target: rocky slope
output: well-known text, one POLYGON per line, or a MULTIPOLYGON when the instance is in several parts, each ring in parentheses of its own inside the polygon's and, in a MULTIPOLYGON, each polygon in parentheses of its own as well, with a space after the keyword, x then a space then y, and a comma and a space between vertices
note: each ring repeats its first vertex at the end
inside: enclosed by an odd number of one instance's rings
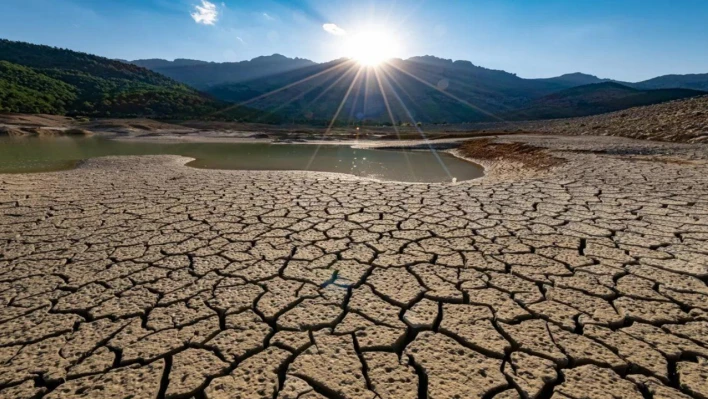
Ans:
POLYGON ((620 111, 636 107, 652 105, 706 95, 708 92, 695 90, 681 89, 669 89, 641 90, 613 82, 605 82, 575 87, 545 96, 532 101, 527 107, 500 115, 506 120, 537 120, 582 117, 620 111))
POLYGON ((534 132, 567 135, 592 135, 615 136, 652 140, 696 143, 701 142, 708 143, 708 95, 689 99, 642 107, 637 107, 611 113, 578 118, 535 121, 479 124, 468 125, 468 130, 506 131, 519 130, 527 132, 534 132))

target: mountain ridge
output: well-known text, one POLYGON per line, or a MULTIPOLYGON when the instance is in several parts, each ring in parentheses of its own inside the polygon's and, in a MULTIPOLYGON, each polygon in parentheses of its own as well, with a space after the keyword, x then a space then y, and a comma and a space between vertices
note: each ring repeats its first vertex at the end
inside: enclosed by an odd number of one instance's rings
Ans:
POLYGON ((643 88, 655 89, 666 88, 687 88, 708 91, 708 73, 703 74, 676 74, 664 75, 640 82, 636 84, 643 88))
POLYGON ((548 78, 535 78, 533 80, 562 82, 579 85, 583 85, 600 83, 612 80, 607 79, 603 79, 593 75, 580 72, 576 72, 572 73, 567 73, 559 76, 548 78))
POLYGON ((336 119, 340 123, 462 123, 524 118, 555 118, 608 112, 636 105, 645 105, 703 94, 697 91, 683 90, 682 86, 701 86, 708 74, 670 75, 649 80, 644 85, 652 87, 677 86, 667 90, 645 89, 642 83, 618 82, 579 72, 544 79, 526 79, 509 72, 482 67, 465 60, 451 60, 428 55, 392 60, 377 68, 366 68, 345 57, 323 64, 276 54, 234 63, 218 63, 180 58, 175 60, 147 59, 138 62, 147 67, 70 50, 0 39, 0 112, 40 112, 94 116, 132 116, 235 119, 273 123, 279 120, 325 125, 336 119), (201 82, 202 86, 190 83, 192 79, 201 82), (156 71, 165 70, 170 76, 156 71))
MULTIPOLYGON (((355 82, 354 73, 344 72, 358 69, 350 60, 340 60, 311 66, 258 79, 232 84, 217 85, 206 89, 208 93, 227 102, 244 103, 267 112, 277 112, 287 119, 303 121, 318 121, 332 119, 340 111, 338 118, 357 123, 396 123, 457 123, 491 121, 509 118, 518 119, 521 114, 513 112, 538 105, 532 101, 578 86, 586 82, 612 82, 589 75, 577 73, 549 79, 524 79, 507 72, 480 67, 468 62, 457 62, 430 56, 393 60, 378 69, 382 86, 368 69, 366 82, 355 82), (366 102, 357 99, 358 93, 367 93, 366 102), (349 90, 351 98, 342 102, 349 90)), ((563 106, 548 101, 549 112, 529 111, 528 116, 555 118, 614 111, 623 107, 622 102, 610 104, 581 99, 572 101, 563 106)), ((644 93, 643 97, 633 99, 640 105, 699 95, 699 92, 673 92, 669 93, 644 93)), ((636 90, 626 85, 626 90, 636 90)))
MULTIPOLYGON (((337 60, 322 62, 316 62, 303 58, 296 57, 292 58, 275 53, 271 55, 261 56, 248 60, 233 62, 222 62, 204 61, 180 58, 171 61, 163 59, 148 59, 128 61, 128 62, 151 69, 181 82, 203 90, 215 86, 232 83, 240 83, 269 75, 278 74, 303 67, 328 64, 337 60), (189 67, 194 67, 212 75, 208 82, 189 76, 183 76, 189 67), (261 68, 256 74, 247 70, 248 65, 261 68), (262 63, 271 65, 267 70, 262 69, 262 63), (284 63, 280 68, 272 65, 279 62, 284 63), (228 72, 228 68, 238 68, 238 71, 228 72)), ((622 81, 609 78, 601 78, 595 75, 582 72, 574 72, 546 78, 523 78, 512 72, 484 67, 467 60, 458 60, 448 59, 432 55, 411 56, 404 59, 393 59, 389 62, 413 62, 446 68, 473 69, 490 73, 506 74, 527 81, 554 83, 558 84, 561 89, 573 86, 606 82, 615 82, 639 89, 682 88, 708 91, 708 74, 668 74, 637 82, 622 81)))
POLYGON ((708 92, 680 88, 643 90, 610 81, 604 82, 574 87, 542 97, 531 102, 528 106, 505 115, 505 119, 516 120, 533 120, 581 117, 608 113, 636 107, 644 106, 706 95, 708 92))
MULTIPOLYGON (((236 64, 247 63, 255 60, 273 58, 302 61, 306 61, 312 64, 325 64, 330 62, 350 58, 344 57, 328 61, 318 62, 306 58, 298 57, 289 57, 278 53, 274 53, 269 55, 262 55, 249 59, 238 61, 207 61, 188 58, 176 58, 172 60, 161 58, 138 59, 130 60, 120 59, 120 61, 131 63, 138 65, 146 61, 161 61, 167 64, 171 64, 180 61, 186 61, 201 64, 236 64)), ((542 78, 522 78, 530 80, 543 80, 565 78, 577 76, 582 76, 594 79, 600 81, 609 81, 620 82, 626 84, 637 84, 650 81, 658 78, 669 77, 696 77, 701 78, 705 77, 708 73, 667 74, 644 80, 634 82, 617 80, 609 78, 599 78, 598 76, 580 71, 565 73, 561 75, 542 78)), ((472 61, 461 59, 452 59, 426 54, 427 55, 414 56, 403 58, 391 58, 391 60, 404 60, 402 61, 426 60, 431 63, 436 62, 454 64, 470 64, 474 66, 490 70, 505 71, 500 69, 487 68, 473 63, 472 61)), ((516 75, 516 73, 508 72, 508 73, 516 75)))
POLYGON ((201 90, 225 83, 236 83, 280 73, 316 64, 308 59, 286 57, 280 54, 274 54, 267 56, 261 56, 248 60, 236 62, 210 62, 178 58, 172 61, 157 59, 150 59, 129 61, 133 64, 147 68, 201 90))

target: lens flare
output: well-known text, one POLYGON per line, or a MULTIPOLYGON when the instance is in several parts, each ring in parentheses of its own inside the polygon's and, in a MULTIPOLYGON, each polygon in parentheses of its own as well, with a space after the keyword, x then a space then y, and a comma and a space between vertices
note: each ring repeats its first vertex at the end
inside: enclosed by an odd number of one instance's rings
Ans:
POLYGON ((385 32, 377 31, 367 31, 352 35, 348 40, 346 44, 346 51, 347 55, 361 64, 367 66, 376 66, 396 56, 399 50, 399 45, 393 36, 385 32))

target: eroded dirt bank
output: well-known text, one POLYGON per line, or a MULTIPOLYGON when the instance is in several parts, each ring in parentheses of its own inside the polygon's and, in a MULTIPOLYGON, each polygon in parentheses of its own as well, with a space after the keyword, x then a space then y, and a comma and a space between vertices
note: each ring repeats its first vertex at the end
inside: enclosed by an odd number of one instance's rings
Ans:
POLYGON ((0 398, 150 397, 243 398, 586 398, 708 398, 708 286, 708 150, 705 146, 652 143, 610 138, 514 137, 495 141, 543 148, 564 161, 523 175, 523 162, 487 162, 491 172, 484 179, 457 184, 421 185, 367 181, 342 175, 295 172, 255 172, 200 170, 183 166, 187 159, 173 156, 100 158, 88 161, 75 170, 34 175, 0 175, 0 398))
POLYGON ((616 136, 647 140, 692 143, 708 143, 708 96, 704 96, 647 106, 630 108, 625 110, 591 116, 565 119, 527 121, 513 122, 484 123, 461 125, 456 128, 472 132, 505 132, 510 133, 520 131, 557 135, 606 136, 616 136))

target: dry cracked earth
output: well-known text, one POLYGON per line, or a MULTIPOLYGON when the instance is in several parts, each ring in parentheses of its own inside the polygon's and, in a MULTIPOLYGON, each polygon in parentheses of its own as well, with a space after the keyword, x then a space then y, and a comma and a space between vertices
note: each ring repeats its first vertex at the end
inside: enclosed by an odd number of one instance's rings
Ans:
POLYGON ((356 398, 404 399, 411 398, 708 398, 708 147, 640 142, 611 138, 527 138, 511 138, 546 147, 569 162, 531 176, 491 172, 485 179, 457 184, 425 185, 361 180, 344 175, 200 170, 184 166, 185 159, 171 156, 92 159, 73 171, 27 175, 0 175, 0 398, 266 398, 289 399, 356 398))

